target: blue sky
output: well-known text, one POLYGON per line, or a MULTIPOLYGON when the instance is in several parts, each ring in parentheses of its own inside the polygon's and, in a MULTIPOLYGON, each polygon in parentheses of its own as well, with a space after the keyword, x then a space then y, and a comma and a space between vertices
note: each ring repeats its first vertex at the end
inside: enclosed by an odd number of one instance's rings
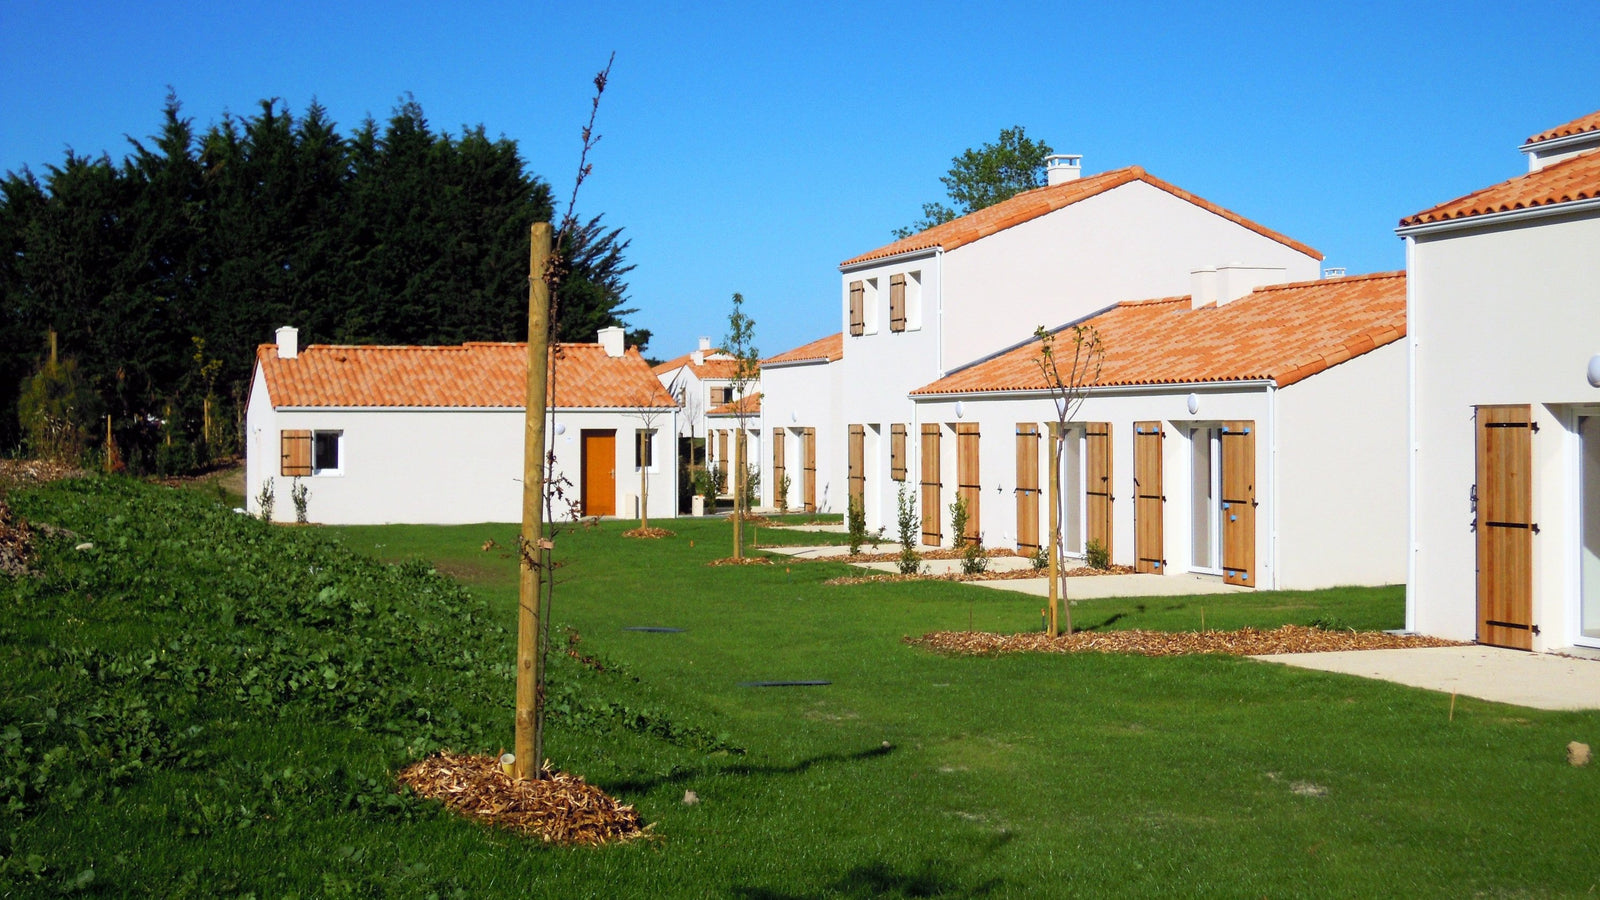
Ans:
POLYGON ((298 115, 315 96, 347 133, 369 114, 381 120, 408 91, 439 130, 478 124, 517 141, 532 170, 567 196, 594 73, 618 53, 597 128, 603 135, 578 212, 602 212, 631 239, 633 324, 654 330, 651 352, 664 358, 688 350, 698 335, 724 336, 732 291, 744 293, 762 352, 772 354, 838 329, 838 261, 881 245, 937 198, 951 157, 1017 123, 1061 152, 1083 153, 1086 174, 1132 164, 1312 246, 1352 273, 1402 268, 1403 250, 1392 230, 1400 217, 1524 171, 1517 146, 1530 134, 1600 109, 1600 2, 1464 2, 979 4, 347 3, 200 4, 3 0, 0 20, 0 171, 59 163, 66 149, 123 156, 127 137, 153 133, 169 84, 202 129, 225 111, 251 115, 262 98, 279 97, 298 115))

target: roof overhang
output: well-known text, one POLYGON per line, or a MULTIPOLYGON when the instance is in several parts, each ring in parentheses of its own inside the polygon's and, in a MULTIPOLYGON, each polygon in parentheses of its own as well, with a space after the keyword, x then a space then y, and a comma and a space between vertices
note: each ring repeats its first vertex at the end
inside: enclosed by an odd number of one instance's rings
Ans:
MULTIPOLYGON (((1145 395, 1203 390, 1213 393, 1220 390, 1235 391, 1263 390, 1276 387, 1276 379, 1242 379, 1240 380, 1197 382, 1180 382, 1153 384, 1095 386, 1085 390, 1085 396, 1145 395)), ((1058 395, 1048 389, 1021 389, 1017 390, 977 391, 907 395, 914 402, 925 402, 967 400, 1017 400, 1052 399, 1058 395)))
POLYGON ((1579 144, 1595 142, 1600 136, 1600 130, 1592 130, 1536 141, 1529 141, 1520 146, 1519 150, 1525 154, 1550 150, 1558 151, 1564 148, 1579 144))
POLYGON ((885 266, 920 258, 936 256, 944 252, 943 247, 937 245, 930 247, 905 251, 887 256, 870 259, 847 265, 841 265, 838 270, 842 273, 847 273, 885 266))
POLYGON ((1491 228, 1499 225, 1566 215, 1579 215, 1600 210, 1600 197, 1581 200, 1548 204, 1520 209, 1489 213, 1398 227, 1395 233, 1401 237, 1407 237, 1480 228, 1491 228))

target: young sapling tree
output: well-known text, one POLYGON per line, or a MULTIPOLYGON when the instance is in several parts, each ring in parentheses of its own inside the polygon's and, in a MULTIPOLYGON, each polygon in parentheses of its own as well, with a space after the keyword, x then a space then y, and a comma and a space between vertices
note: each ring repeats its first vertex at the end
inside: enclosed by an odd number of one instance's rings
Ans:
MULTIPOLYGON (((1047 630, 1052 637, 1060 633, 1060 614, 1066 590, 1063 562, 1064 544, 1060 523, 1061 497, 1061 458, 1069 423, 1074 419, 1090 389, 1099 382, 1104 360, 1104 348, 1097 330, 1093 326, 1075 325, 1059 333, 1070 338, 1070 357, 1065 346, 1058 351, 1056 344, 1057 334, 1038 326, 1034 335, 1040 340, 1040 354, 1036 362, 1054 402, 1056 420, 1052 425, 1050 437, 1049 494, 1050 512, 1049 579, 1050 587, 1047 630)), ((1066 609, 1066 633, 1072 634, 1070 605, 1066 609)))

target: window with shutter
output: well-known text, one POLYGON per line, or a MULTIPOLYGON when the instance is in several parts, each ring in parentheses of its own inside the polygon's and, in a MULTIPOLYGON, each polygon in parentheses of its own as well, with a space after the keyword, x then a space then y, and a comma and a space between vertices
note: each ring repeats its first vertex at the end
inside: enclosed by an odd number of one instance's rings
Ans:
POLYGON ((848 468, 849 496, 859 504, 864 504, 864 484, 865 480, 864 457, 864 446, 865 428, 861 425, 850 425, 848 432, 848 468))
POLYGON ((904 274, 894 274, 890 280, 890 328, 892 332, 903 332, 906 328, 906 278, 904 274))
POLYGON ((906 477, 906 444, 907 432, 905 424, 891 424, 891 478, 897 481, 904 481, 906 477))
POLYGON ((850 283, 849 292, 849 331, 852 336, 859 336, 863 334, 865 329, 864 290, 864 282, 856 281, 850 283))

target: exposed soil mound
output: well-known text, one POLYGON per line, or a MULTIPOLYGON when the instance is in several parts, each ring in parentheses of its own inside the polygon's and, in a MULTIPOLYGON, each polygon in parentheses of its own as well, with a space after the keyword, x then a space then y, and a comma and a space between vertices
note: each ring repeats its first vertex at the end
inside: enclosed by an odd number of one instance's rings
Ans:
POLYGON ((1163 656, 1208 653, 1242 655, 1452 646, 1460 642, 1415 635, 1392 635, 1387 633, 1325 630, 1306 626, 1288 625, 1265 631, 1250 626, 1236 631, 1168 632, 1133 630, 1102 632, 1083 632, 1051 638, 1043 633, 1001 634, 978 632, 931 632, 919 638, 905 637, 904 643, 954 655, 976 655, 1021 652, 1065 653, 1086 652, 1129 653, 1150 656, 1163 656))
POLYGON ((467 817, 535 837, 552 844, 592 846, 649 837, 649 828, 632 806, 621 804, 579 777, 544 769, 540 778, 516 780, 503 774, 497 761, 491 757, 441 753, 403 768, 396 777, 420 796, 439 801, 467 817))

